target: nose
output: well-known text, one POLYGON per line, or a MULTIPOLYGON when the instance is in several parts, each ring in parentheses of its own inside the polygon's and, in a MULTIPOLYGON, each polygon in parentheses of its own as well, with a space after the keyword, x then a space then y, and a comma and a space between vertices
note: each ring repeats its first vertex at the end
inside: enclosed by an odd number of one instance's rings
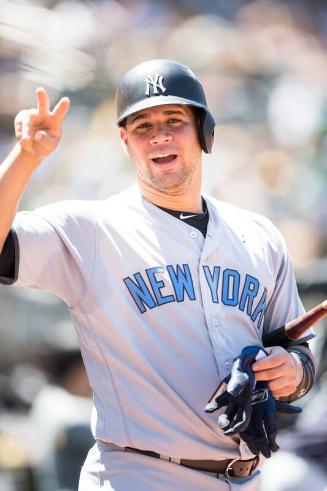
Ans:
POLYGON ((157 144, 168 143, 172 141, 172 134, 169 129, 163 125, 159 124, 160 125, 155 125, 153 126, 153 130, 150 137, 150 143, 153 144, 157 144))

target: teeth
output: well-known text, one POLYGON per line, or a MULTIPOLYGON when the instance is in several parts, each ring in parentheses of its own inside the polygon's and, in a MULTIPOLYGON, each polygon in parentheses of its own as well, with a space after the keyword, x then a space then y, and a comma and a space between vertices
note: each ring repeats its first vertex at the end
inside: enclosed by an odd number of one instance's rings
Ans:
POLYGON ((158 155, 157 155, 154 157, 152 158, 162 158, 170 156, 170 154, 160 154, 158 155))

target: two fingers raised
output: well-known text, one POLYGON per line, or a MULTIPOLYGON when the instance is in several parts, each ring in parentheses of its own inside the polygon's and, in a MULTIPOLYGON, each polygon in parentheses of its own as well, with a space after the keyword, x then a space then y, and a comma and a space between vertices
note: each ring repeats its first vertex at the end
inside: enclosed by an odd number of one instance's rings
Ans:
POLYGON ((34 139, 37 143, 39 141, 48 134, 50 138, 60 138, 60 130, 62 122, 68 111, 71 103, 67 97, 61 98, 52 111, 50 109, 50 103, 48 95, 44 88, 38 88, 36 91, 37 108, 19 111, 15 119, 15 129, 16 137, 26 150, 30 148, 34 139))
POLYGON ((50 103, 48 95, 44 88, 38 88, 36 91, 37 104, 38 108, 39 116, 45 118, 49 116, 60 124, 68 112, 70 105, 70 101, 68 97, 62 97, 51 112, 50 107, 50 103))

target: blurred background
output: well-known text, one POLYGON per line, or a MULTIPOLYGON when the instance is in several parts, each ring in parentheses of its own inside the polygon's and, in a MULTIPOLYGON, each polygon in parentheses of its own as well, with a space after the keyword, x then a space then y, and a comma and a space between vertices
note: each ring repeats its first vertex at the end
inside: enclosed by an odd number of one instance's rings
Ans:
MULTIPOLYGON (((21 204, 21 209, 30 209, 50 202, 68 199, 103 199, 131 184, 134 177, 129 161, 122 153, 115 124, 114 90, 122 75, 134 64, 153 57, 172 58, 187 64, 197 73, 205 88, 210 109, 217 121, 215 143, 212 156, 205 156, 204 190, 221 199, 268 216, 280 229, 286 240, 293 259, 301 297, 307 310, 327 297, 327 205, 326 200, 327 163, 327 6, 324 0, 253 1, 231 0, 103 0, 99 1, 57 0, 24 1, 0 0, 0 161, 14 145, 13 121, 17 111, 35 105, 34 90, 41 85, 47 89, 54 104, 63 94, 71 97, 72 105, 64 124, 64 136, 58 149, 35 174, 21 204)), ((28 290, 0 287, 0 491, 71 491, 75 489, 80 467, 92 440, 88 429, 91 403, 89 390, 72 325, 64 307, 55 297, 28 290)), ((304 412, 298 417, 281 418, 279 440, 282 450, 266 463, 261 491, 327 491, 327 359, 326 322, 321 321, 316 330, 317 336, 310 346, 318 358, 317 385, 300 403, 304 412)))

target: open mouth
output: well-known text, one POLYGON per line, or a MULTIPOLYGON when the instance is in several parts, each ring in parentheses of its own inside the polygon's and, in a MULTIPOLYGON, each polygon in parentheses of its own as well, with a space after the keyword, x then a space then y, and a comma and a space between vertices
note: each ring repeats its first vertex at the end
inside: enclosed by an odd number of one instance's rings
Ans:
POLYGON ((174 161, 177 157, 177 155, 175 154, 169 154, 167 155, 163 155, 156 157, 152 159, 155 163, 160 164, 170 163, 174 161))

